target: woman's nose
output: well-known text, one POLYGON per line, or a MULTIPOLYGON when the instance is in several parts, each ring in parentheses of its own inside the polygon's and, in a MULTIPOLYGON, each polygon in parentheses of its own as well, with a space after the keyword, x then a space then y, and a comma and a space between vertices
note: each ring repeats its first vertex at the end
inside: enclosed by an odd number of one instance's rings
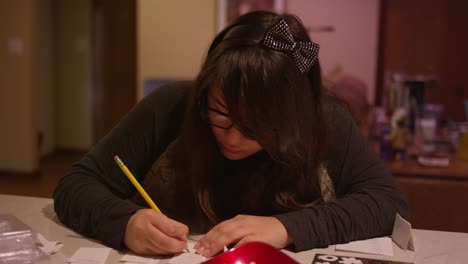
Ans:
POLYGON ((243 134, 234 126, 229 129, 225 130, 225 136, 226 144, 233 145, 239 144, 241 141, 243 137, 243 134))

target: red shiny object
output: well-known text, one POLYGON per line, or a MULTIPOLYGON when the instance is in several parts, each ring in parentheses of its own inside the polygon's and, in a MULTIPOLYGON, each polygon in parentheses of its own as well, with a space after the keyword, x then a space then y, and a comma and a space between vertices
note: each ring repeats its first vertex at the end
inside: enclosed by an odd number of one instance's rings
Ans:
POLYGON ((204 262, 202 264, 272 264, 276 263, 287 264, 297 264, 298 262, 293 259, 279 250, 269 245, 262 242, 251 242, 232 249, 218 256, 204 262))

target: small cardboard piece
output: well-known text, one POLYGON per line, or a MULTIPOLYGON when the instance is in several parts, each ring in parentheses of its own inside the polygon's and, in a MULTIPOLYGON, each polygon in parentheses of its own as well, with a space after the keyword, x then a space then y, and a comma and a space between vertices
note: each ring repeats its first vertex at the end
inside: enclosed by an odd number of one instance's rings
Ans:
POLYGON ((406 251, 406 250, 410 250, 415 251, 415 247, 413 239, 412 234, 411 224, 407 221, 404 219, 397 213, 395 219, 393 230, 391 237, 393 241, 396 244, 402 249, 406 251))

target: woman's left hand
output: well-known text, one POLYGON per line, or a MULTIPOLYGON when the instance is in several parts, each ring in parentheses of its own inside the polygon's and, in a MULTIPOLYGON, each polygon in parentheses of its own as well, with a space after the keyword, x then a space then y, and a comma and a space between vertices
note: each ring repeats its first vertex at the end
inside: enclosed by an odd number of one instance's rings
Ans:
POLYGON ((292 239, 289 236, 283 224, 276 217, 269 217, 245 215, 238 215, 238 216, 220 223, 214 227, 194 246, 195 251, 204 257, 210 257, 223 249, 223 247, 231 244, 236 243, 236 247, 245 243, 253 241, 261 241, 279 249, 283 248, 292 243, 292 239))

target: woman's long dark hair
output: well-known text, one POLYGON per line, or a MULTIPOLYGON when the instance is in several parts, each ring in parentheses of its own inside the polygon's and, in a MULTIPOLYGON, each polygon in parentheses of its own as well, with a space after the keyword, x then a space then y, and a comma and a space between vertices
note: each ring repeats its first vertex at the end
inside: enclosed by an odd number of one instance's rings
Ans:
POLYGON ((324 162, 328 143, 327 97, 322 87, 321 71, 318 60, 306 74, 301 72, 289 54, 271 49, 260 44, 267 30, 281 18, 287 21, 296 41, 310 41, 307 31, 297 17, 290 15, 280 15, 270 12, 258 11, 243 15, 216 36, 209 49, 205 60, 189 97, 188 105, 182 130, 174 152, 170 155, 178 174, 186 175, 183 181, 189 181, 191 190, 183 189, 193 197, 194 204, 201 216, 210 219, 213 224, 239 213, 263 215, 282 212, 311 206, 320 199, 321 193, 318 178, 319 166, 324 162), (221 89, 230 117, 241 132, 248 130, 253 132, 258 143, 263 147, 263 151, 241 161, 230 161, 224 158, 218 148, 210 127, 205 121, 200 113, 204 107, 209 89, 221 89))

